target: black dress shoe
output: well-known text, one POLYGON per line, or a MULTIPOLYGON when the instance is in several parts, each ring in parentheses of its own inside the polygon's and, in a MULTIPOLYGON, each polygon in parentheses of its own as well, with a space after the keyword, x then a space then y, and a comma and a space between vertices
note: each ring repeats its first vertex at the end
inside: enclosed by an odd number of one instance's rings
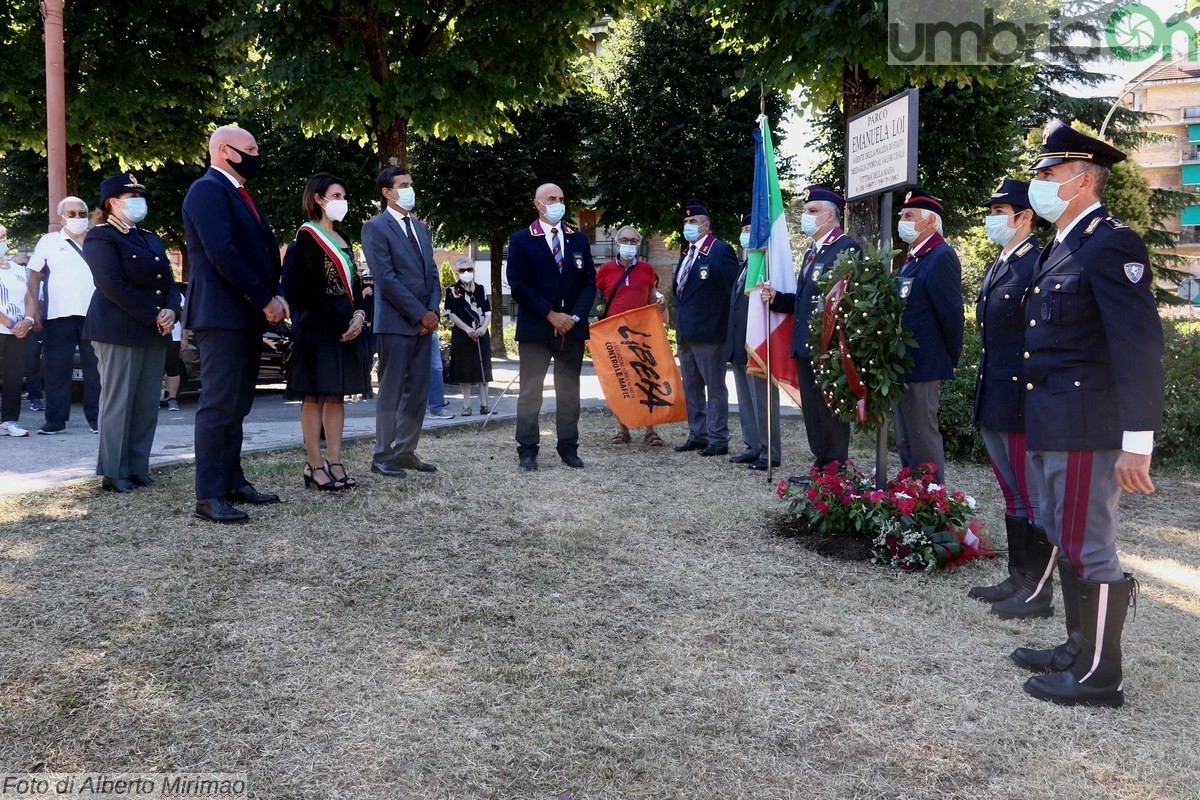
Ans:
POLYGON ((710 445, 701 450, 700 455, 705 457, 709 457, 728 454, 728 446, 712 446, 710 445))
POLYGON ((682 444, 674 447, 675 452, 686 452, 696 450, 702 450, 707 448, 707 443, 689 439, 689 440, 682 444))
POLYGON ((758 454, 751 451, 746 451, 739 455, 729 457, 728 462, 736 464, 748 464, 753 462, 759 458, 758 454))
POLYGON ((536 457, 529 457, 521 457, 519 461, 520 468, 529 471, 538 471, 538 465, 536 457))
POLYGON ((101 487, 103 490, 121 493, 125 493, 133 491, 134 485, 130 480, 118 478, 116 479, 106 477, 102 478, 101 487))
POLYGON ((414 453, 400 454, 391 460, 395 466, 410 469, 425 473, 432 473, 437 471, 437 466, 431 463, 424 462, 414 453))
POLYGON ((244 486, 227 492, 224 499, 229 502, 241 502, 259 505, 260 504, 271 504, 279 502, 280 499, 278 495, 260 492, 250 484, 245 484, 244 486))
MULTIPOLYGON (((748 468, 752 470, 765 471, 768 469, 767 458, 757 458, 753 463, 748 464, 748 468)), ((780 466, 780 460, 772 460, 770 467, 775 468, 780 466)))
POLYGON ((155 482, 147 475, 140 475, 134 474, 129 476, 129 479, 135 486, 148 488, 154 486, 155 482))
POLYGON ((196 502, 195 516, 210 522, 225 524, 235 524, 250 521, 247 513, 229 505, 223 498, 210 498, 196 502))
POLYGON ((401 477, 405 475, 405 470, 396 464, 394 460, 379 462, 373 462, 371 466, 371 472, 378 474, 395 477, 401 477))
POLYGON ((562 462, 568 466, 574 468, 584 468, 584 462, 574 453, 560 454, 562 462))

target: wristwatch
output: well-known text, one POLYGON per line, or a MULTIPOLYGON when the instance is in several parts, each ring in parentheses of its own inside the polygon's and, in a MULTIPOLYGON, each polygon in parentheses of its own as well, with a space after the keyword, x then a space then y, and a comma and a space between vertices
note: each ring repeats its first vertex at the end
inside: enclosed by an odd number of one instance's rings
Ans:
POLYGON ((577 323, 580 321, 580 317, 576 315, 572 314, 570 318, 571 318, 573 322, 577 323))

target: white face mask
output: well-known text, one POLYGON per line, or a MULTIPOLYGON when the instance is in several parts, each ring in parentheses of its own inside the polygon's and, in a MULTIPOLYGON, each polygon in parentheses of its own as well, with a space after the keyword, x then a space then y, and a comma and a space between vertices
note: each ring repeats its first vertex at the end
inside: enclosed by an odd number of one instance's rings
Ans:
POLYGON ((415 190, 410 186, 401 188, 396 190, 397 194, 397 204, 406 211, 411 211, 415 206, 415 190))
POLYGON ((469 283, 473 282, 475 275, 474 270, 466 270, 460 273, 460 278, 461 282, 465 283, 469 283))
POLYGON ((70 234, 77 235, 84 233, 88 230, 88 218, 77 218, 73 217, 65 219, 64 226, 65 230, 70 234))
POLYGON ((634 259, 637 254, 638 249, 638 245, 634 244, 622 243, 619 246, 619 255, 622 259, 629 260, 634 259))
POLYGON ((556 203, 544 204, 545 212, 545 217, 553 224, 557 224, 565 216, 565 204, 557 201, 556 203))
POLYGON ((328 219, 335 222, 343 220, 348 212, 348 201, 344 199, 328 200, 324 208, 325 214, 328 219))
POLYGON ((906 243, 911 244, 916 241, 918 234, 915 222, 910 220, 902 220, 898 223, 897 232, 900 238, 906 243))
POLYGON ((1007 215, 988 215, 984 219, 986 234, 990 240, 1003 247, 1011 241, 1016 232, 1015 228, 1011 224, 1013 218, 1007 215))
POLYGON ((1081 177, 1085 173, 1081 173, 1061 183, 1040 179, 1035 179, 1030 182, 1028 193, 1030 204, 1036 215, 1054 224, 1063 214, 1072 200, 1079 195, 1079 191, 1069 199, 1063 199, 1058 195, 1059 187, 1071 182, 1081 177))

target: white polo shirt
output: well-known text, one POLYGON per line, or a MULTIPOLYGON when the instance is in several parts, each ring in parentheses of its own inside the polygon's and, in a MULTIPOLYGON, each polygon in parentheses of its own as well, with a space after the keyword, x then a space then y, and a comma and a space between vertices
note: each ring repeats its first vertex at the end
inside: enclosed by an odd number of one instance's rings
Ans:
POLYGON ((66 233, 59 231, 42 236, 35 248, 28 265, 29 270, 41 273, 49 266, 49 277, 43 290, 47 298, 46 319, 56 319, 77 316, 86 316, 95 288, 91 271, 81 253, 66 233))

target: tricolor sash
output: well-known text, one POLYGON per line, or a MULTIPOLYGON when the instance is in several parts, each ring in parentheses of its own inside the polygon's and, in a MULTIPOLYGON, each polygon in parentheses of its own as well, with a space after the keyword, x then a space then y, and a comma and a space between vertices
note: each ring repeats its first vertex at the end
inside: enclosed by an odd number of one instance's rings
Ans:
POLYGON ((299 231, 307 231, 316 241, 333 263, 344 287, 347 295, 353 301, 352 283, 354 274, 354 265, 352 260, 332 237, 313 222, 306 222, 300 227, 299 231))

